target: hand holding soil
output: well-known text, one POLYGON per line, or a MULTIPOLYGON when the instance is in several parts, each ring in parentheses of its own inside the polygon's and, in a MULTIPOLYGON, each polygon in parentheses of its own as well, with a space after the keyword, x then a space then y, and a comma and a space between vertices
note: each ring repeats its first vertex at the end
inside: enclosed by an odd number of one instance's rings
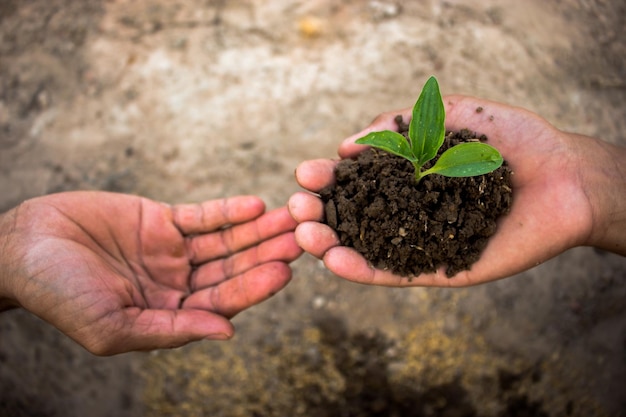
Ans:
POLYGON ((285 208, 265 212, 265 204, 257 197, 245 196, 205 202, 200 204, 171 206, 135 196, 101 192, 70 192, 50 195, 26 201, 16 208, 0 216, 0 310, 20 306, 53 325, 93 353, 107 355, 129 351, 176 347, 199 339, 228 339, 235 331, 229 320, 238 313, 268 298, 286 285, 291 277, 289 263, 302 254, 293 237, 295 223, 285 208))
MULTIPOLYGON (((496 233, 490 240, 479 259, 469 270, 460 272, 450 279, 445 275, 443 267, 433 274, 423 274, 411 280, 370 266, 366 260, 353 249, 341 246, 334 231, 320 221, 324 215, 322 203, 317 196, 298 192, 289 201, 290 212, 300 224, 296 230, 296 239, 304 250, 324 260, 326 266, 338 276, 361 283, 394 286, 420 285, 425 286, 467 286, 507 277, 533 267, 574 246, 591 245, 625 254, 626 242, 618 232, 625 228, 624 205, 626 171, 622 164, 626 150, 595 139, 562 132, 540 117, 523 109, 469 97, 449 96, 444 98, 447 116, 446 129, 455 131, 466 128, 488 136, 490 144, 499 150, 513 171, 514 198, 510 213, 500 219, 496 233)), ((302 163, 296 171, 297 181, 307 190, 316 193, 334 182, 334 171, 337 161, 315 160, 302 163)), ((365 130, 345 140, 339 147, 340 158, 354 158, 367 147, 353 143, 367 132, 396 128, 394 118, 400 113, 406 122, 410 116, 411 109, 382 114, 365 130)))

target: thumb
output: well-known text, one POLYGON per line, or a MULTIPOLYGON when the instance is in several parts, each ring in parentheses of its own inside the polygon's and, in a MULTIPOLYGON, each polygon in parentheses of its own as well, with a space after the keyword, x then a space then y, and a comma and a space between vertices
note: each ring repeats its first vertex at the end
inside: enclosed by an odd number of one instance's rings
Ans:
POLYGON ((194 341, 205 339, 212 340, 225 340, 231 338, 234 333, 234 327, 229 320, 217 314, 197 309, 167 310, 143 310, 136 308, 129 308, 119 312, 116 316, 109 316, 108 320, 113 322, 100 326, 100 330, 83 340, 76 338, 88 351, 100 356, 106 356, 133 351, 145 351, 179 347, 194 341))

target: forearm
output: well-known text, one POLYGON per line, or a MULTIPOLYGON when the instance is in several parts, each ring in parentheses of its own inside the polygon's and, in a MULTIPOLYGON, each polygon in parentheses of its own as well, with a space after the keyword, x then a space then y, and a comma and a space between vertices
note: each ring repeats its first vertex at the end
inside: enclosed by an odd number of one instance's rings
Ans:
POLYGON ((614 145, 600 140, 578 137, 581 141, 585 141, 583 148, 585 162, 581 167, 581 175, 583 179, 583 186, 591 204, 593 216, 593 226, 587 244, 595 247, 626 256, 626 148, 614 145))

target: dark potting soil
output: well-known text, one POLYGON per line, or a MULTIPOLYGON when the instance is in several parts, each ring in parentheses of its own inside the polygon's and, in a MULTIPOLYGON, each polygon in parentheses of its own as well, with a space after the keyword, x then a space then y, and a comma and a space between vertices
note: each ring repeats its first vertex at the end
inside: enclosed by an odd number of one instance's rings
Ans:
MULTIPOLYGON (((496 219, 509 212, 512 200, 511 171, 506 162, 498 169, 488 174, 474 177, 450 178, 434 174, 426 176, 416 183, 412 164, 403 158, 371 148, 363 152, 355 159, 347 159, 340 162, 335 169, 336 183, 320 192, 325 208, 325 222, 337 232, 342 245, 355 248, 376 268, 388 270, 402 276, 413 277, 425 272, 434 272, 440 265, 445 265, 447 277, 451 277, 460 271, 468 269, 477 261, 490 236, 496 232, 496 219)), ((467 130, 448 132, 440 153, 458 143, 475 140, 487 141, 486 137, 467 130)), ((397 117, 400 132, 406 132, 407 126, 397 117)))

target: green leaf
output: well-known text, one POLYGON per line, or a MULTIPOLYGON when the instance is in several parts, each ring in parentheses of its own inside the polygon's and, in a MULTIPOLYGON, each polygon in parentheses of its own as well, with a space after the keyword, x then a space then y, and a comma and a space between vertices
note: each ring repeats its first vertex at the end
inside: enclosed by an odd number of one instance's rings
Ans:
POLYGON ((429 161, 435 157, 444 140, 445 134, 445 110, 440 92, 438 83, 435 77, 430 77, 425 84, 419 97, 413 109, 412 118, 409 127, 409 136, 413 152, 420 166, 429 161))
POLYGON ((415 155, 413 155, 410 145, 404 136, 399 133, 387 130, 384 131, 372 132, 354 142, 358 144, 369 145, 381 149, 385 151, 405 158, 412 162, 416 161, 415 155))
POLYGON ((421 173, 421 177, 434 173, 450 177, 465 177, 469 176, 482 175, 493 171, 502 165, 503 159, 498 150, 491 146, 480 142, 469 142, 459 144, 445 151, 439 158, 433 167, 421 173))

